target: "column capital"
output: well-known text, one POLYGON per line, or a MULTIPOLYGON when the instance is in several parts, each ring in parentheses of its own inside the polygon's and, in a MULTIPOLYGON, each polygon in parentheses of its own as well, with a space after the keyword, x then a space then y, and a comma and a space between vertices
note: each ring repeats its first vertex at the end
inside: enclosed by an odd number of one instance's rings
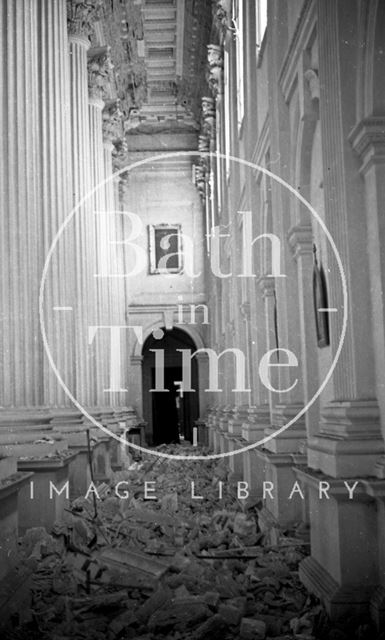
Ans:
MULTIPOLYGON (((113 159, 114 166, 114 170, 118 170, 121 169, 127 165, 127 160, 128 146, 127 141, 125 136, 123 134, 123 137, 119 139, 115 140, 114 144, 113 159)), ((128 183, 129 179, 129 172, 120 174, 121 183, 128 183)))
POLYGON ((195 184, 200 195, 202 199, 203 200, 204 200, 206 192, 206 184, 205 171, 204 167, 200 164, 195 166, 195 184))
POLYGON ((264 298, 273 297, 275 294, 275 278, 273 277, 265 276, 261 276, 258 280, 258 284, 262 292, 262 294, 264 298))
POLYGON ((123 138, 123 113, 120 107, 120 101, 113 101, 109 103, 106 103, 103 112, 102 117, 103 135, 104 141, 112 143, 117 142, 123 138))
POLYGON ((67 0, 67 16, 68 32, 70 37, 82 36, 87 39, 93 32, 95 22, 101 19, 103 15, 103 0, 67 0))
POLYGON ((287 235, 288 242, 293 254, 296 261, 299 257, 305 255, 313 255, 313 235, 311 225, 299 225, 297 226, 293 226, 289 231, 287 235))
POLYGON ((223 91, 223 70, 224 66, 222 46, 213 44, 207 45, 208 53, 207 60, 208 64, 207 71, 207 81, 214 97, 217 98, 223 91))
POLYGON ((376 399, 360 400, 333 401, 324 407, 321 414, 320 434, 309 439, 308 458, 309 468, 317 469, 332 477, 347 477, 374 476, 378 471, 376 467, 384 453, 384 443, 381 432, 379 407, 376 399))
POLYGON ((231 7, 231 0, 214 0, 214 4, 213 8, 214 12, 214 22, 216 25, 218 30, 221 34, 223 39, 225 39, 228 32, 234 32, 234 28, 232 24, 231 7))
POLYGON ((349 136, 350 143, 362 162, 360 170, 363 174, 372 166, 376 164, 385 164, 385 116, 372 116, 363 119, 354 127, 349 136))
POLYGON ((106 97, 108 86, 111 83, 113 67, 110 54, 110 47, 96 47, 98 48, 93 48, 88 51, 88 84, 91 99, 97 99, 102 100, 106 97))
POLYGON ((80 34, 69 34, 69 41, 70 45, 77 45, 81 47, 86 51, 90 48, 90 43, 89 38, 85 36, 80 34))
POLYGON ((105 102, 100 98, 93 95, 90 95, 89 98, 89 104, 95 107, 101 111, 103 110, 105 102))
POLYGON ((320 82, 319 80, 318 69, 308 68, 304 73, 304 77, 307 83, 308 83, 310 95, 312 100, 320 100, 320 82))
POLYGON ((250 320, 251 312, 251 306, 249 301, 244 301, 241 306, 240 309, 243 317, 245 321, 246 321, 250 320))
POLYGON ((207 136, 210 141, 215 135, 216 114, 215 109, 215 102, 214 98, 205 96, 201 99, 202 109, 202 122, 201 129, 203 136, 207 136))

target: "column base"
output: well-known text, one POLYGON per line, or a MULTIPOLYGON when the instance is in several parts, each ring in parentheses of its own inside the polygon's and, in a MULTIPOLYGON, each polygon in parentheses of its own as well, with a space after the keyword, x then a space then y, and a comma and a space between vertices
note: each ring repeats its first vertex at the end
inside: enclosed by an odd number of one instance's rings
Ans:
POLYGON ((265 471, 264 476, 264 484, 265 496, 264 505, 275 521, 282 527, 286 528, 301 522, 306 522, 307 497, 306 493, 297 482, 295 465, 306 465, 306 456, 302 454, 274 453, 264 450, 256 449, 256 455, 265 471))
POLYGON ((110 482, 112 475, 111 461, 110 454, 110 438, 99 438, 95 445, 92 453, 93 461, 94 478, 95 482, 110 482))
POLYGON ((228 451, 234 453, 234 455, 229 456, 226 458, 234 481, 243 481, 244 477, 244 471, 243 464, 244 462, 242 453, 235 453, 245 445, 240 438, 234 437, 228 434, 227 439, 227 443, 228 451))
POLYGON ((258 442, 264 438, 265 432, 270 426, 270 409, 269 405, 263 405, 258 407, 249 407, 248 411, 248 415, 242 426, 242 438, 248 443, 258 442))
POLYGON ((214 453, 217 454, 221 453, 221 433, 219 429, 213 427, 211 431, 210 438, 211 436, 212 442, 212 448, 214 453))
POLYGON ((218 453, 227 453, 229 450, 229 444, 228 433, 221 430, 219 433, 219 449, 218 453))
POLYGON ((354 615, 360 617, 367 618, 370 614, 370 602, 374 592, 374 587, 352 586, 340 586, 319 562, 312 557, 309 557, 302 561, 299 567, 299 576, 301 581, 308 590, 319 598, 323 603, 331 619, 335 621, 345 619, 349 616, 354 615))
POLYGON ((371 440, 343 440, 320 435, 314 438, 310 438, 308 444, 308 464, 311 469, 318 470, 327 475, 334 478, 346 478, 375 475, 375 469, 379 459, 383 453, 384 445, 382 437, 375 441, 371 440))
POLYGON ((333 402, 323 409, 319 436, 309 439, 308 458, 310 468, 319 470, 327 475, 335 478, 342 477, 361 477, 375 475, 375 468, 384 453, 384 442, 381 434, 379 408, 375 400, 347 401, 333 402))
POLYGON ((381 561, 384 555, 383 525, 380 521, 379 503, 383 502, 385 494, 385 482, 372 479, 336 479, 319 472, 303 468, 297 470, 297 475, 308 488, 310 520, 311 546, 311 558, 307 558, 300 567, 300 576, 306 587, 322 599, 331 617, 337 619, 349 614, 354 615, 368 615, 371 607, 377 608, 379 618, 383 612, 382 604, 372 598, 383 577, 383 565, 381 561), (354 493, 349 495, 348 487, 354 488, 354 493), (326 489, 327 493, 323 493, 321 489, 326 489))
POLYGON ((45 527, 49 533, 56 520, 62 520, 65 515, 65 510, 69 505, 69 499, 66 495, 66 491, 60 492, 69 480, 69 466, 76 454, 68 452, 60 456, 47 458, 18 460, 18 471, 33 472, 33 498, 31 494, 31 488, 28 484, 19 492, 19 532, 22 536, 27 529, 34 527, 45 527), (56 487, 57 491, 51 488, 51 483, 56 487))
POLYGON ((258 450, 255 448, 243 453, 243 480, 248 483, 250 494, 250 500, 254 502, 263 498, 263 483, 265 479, 266 470, 265 457, 258 455, 258 450))
POLYGON ((0 458, 0 582, 14 567, 17 560, 17 541, 19 533, 18 520, 18 496, 21 489, 33 476, 33 473, 27 472, 17 471, 17 466, 16 459, 12 458, 0 458))
POLYGON ((72 425, 80 425, 84 422, 84 417, 82 413, 75 409, 68 407, 61 408, 55 408, 50 410, 51 416, 50 424, 54 427, 60 428, 60 426, 66 427, 72 425))
POLYGON ((197 429, 197 440, 199 445, 203 447, 208 448, 210 447, 209 433, 209 429, 207 424, 205 420, 198 420, 194 423, 197 429))
POLYGON ((377 628, 381 630, 385 629, 385 587, 381 586, 376 589, 371 599, 370 604, 370 609, 371 617, 377 628))
POLYGON ((302 416, 294 423, 280 434, 276 436, 274 434, 285 425, 289 423, 302 409, 302 405, 295 404, 289 405, 277 405, 274 410, 272 418, 272 425, 265 430, 265 436, 271 436, 271 439, 264 444, 264 448, 274 453, 289 453, 303 451, 306 440, 306 428, 304 416, 302 416))
POLYGON ((88 450, 83 444, 78 446, 72 445, 70 449, 75 455, 71 461, 69 467, 70 502, 79 497, 84 497, 86 494, 91 482, 91 474, 88 457, 88 450))
POLYGON ((44 431, 39 427, 32 426, 30 429, 25 429, 19 430, 15 429, 11 430, 0 429, 0 456, 13 457, 18 458, 22 457, 37 458, 54 454, 56 452, 64 452, 67 448, 67 442, 63 437, 61 433, 58 433, 47 427, 44 431))

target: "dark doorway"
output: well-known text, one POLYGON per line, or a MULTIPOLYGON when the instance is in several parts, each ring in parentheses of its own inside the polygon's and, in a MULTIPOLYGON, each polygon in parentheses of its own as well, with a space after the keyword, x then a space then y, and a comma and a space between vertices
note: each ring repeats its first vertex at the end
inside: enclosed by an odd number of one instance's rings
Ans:
POLYGON ((177 349, 190 349, 192 354, 196 349, 194 342, 184 331, 177 329, 167 331, 163 329, 163 339, 156 339, 151 335, 146 341, 142 349, 143 361, 142 377, 143 391, 143 412, 144 418, 148 425, 147 438, 148 442, 154 446, 164 443, 178 442, 182 440, 193 441, 193 427, 199 416, 198 380, 197 363, 195 357, 192 361, 191 368, 192 392, 181 392, 180 385, 182 378, 182 356, 177 349), (168 391, 149 391, 155 388, 155 354, 152 349, 164 350, 164 388, 168 391))

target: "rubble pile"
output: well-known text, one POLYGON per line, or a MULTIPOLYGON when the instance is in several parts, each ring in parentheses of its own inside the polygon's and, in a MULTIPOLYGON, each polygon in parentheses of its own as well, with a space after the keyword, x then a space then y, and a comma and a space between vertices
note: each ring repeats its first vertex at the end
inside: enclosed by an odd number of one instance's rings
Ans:
MULTIPOLYGON (((352 624, 350 633, 331 627, 321 606, 305 591, 298 578, 297 568, 308 547, 298 538, 284 536, 276 547, 267 546, 258 526, 258 511, 256 507, 242 508, 230 483, 227 468, 216 461, 180 461, 149 456, 116 475, 110 485, 102 484, 91 495, 74 500, 63 522, 57 523, 49 534, 43 529, 30 529, 20 543, 21 569, 28 574, 30 599, 1 636, 10 640, 156 640, 218 640, 317 639, 334 640, 376 638, 372 629, 352 624), (223 496, 218 498, 218 487, 221 482, 223 496), (190 495, 193 481, 195 496, 190 495)), ((168 445, 167 451, 172 453, 178 449, 168 445)))

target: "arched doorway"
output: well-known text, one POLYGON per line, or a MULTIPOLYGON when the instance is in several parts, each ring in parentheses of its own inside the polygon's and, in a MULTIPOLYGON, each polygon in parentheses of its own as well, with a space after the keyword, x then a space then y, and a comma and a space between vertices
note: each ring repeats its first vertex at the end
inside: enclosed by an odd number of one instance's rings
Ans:
POLYGON ((178 442, 182 440, 193 441, 193 427, 199 416, 198 372, 197 361, 193 358, 191 364, 191 387, 194 391, 184 392, 179 388, 182 380, 182 355, 177 349, 188 349, 193 353, 197 348, 190 336, 183 330, 176 328, 169 330, 163 328, 148 337, 143 346, 142 353, 143 358, 142 365, 143 411, 144 420, 148 423, 147 437, 150 445, 158 445, 164 443, 178 442), (165 391, 150 391, 155 388, 155 354, 153 350, 162 350, 164 354, 164 387, 165 391), (163 337, 159 339, 160 331, 164 332, 163 337))

